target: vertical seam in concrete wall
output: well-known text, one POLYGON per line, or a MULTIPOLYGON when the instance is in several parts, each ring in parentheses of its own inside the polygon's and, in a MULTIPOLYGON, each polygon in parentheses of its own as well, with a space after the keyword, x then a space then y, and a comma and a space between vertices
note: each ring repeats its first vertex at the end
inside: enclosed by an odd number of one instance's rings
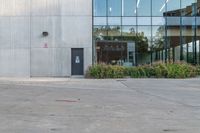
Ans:
POLYGON ((29 63, 30 67, 29 65, 30 68, 30 72, 29 73, 30 75, 28 76, 32 77, 32 75, 31 68, 32 70, 31 64, 31 60, 32 62, 31 57, 31 50, 32 46, 31 45, 32 41, 31 43, 32 39, 32 31, 31 33, 32 29, 31 31, 32 27, 32 0, 30 0, 30 1, 29 5, 30 4, 29 8, 30 6, 29 17, 30 15, 30 19, 29 22, 30 20, 29 24, 30 36, 30 42, 29 46, 30 45, 29 47, 30 51, 29 52, 30 56, 29 54, 30 58, 29 56, 30 60, 29 58, 30 64, 29 63))

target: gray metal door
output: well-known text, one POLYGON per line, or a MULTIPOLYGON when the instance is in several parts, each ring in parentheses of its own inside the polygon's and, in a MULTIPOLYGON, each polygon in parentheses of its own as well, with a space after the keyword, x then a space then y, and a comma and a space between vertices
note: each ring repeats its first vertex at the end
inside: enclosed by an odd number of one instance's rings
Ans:
POLYGON ((72 66, 71 64, 72 75, 83 75, 84 73, 84 59, 83 48, 72 48, 71 53, 71 58, 72 66))

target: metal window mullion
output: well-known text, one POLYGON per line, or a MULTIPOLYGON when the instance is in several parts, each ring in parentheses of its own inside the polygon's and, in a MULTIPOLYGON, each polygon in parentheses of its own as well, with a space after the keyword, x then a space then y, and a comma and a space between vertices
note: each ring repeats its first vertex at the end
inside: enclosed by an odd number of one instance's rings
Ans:
MULTIPOLYGON (((164 61, 165 59, 165 63, 167 63, 167 59, 168 53, 167 54, 168 41, 167 28, 167 23, 168 25, 167 21, 167 17, 165 17, 165 45, 164 43, 165 56, 164 61)), ((165 11, 167 11, 167 7, 168 5, 166 2, 165 11)))
POLYGON ((108 7, 109 9, 108 4, 108 0, 106 0, 106 36, 108 36, 108 7))
POLYGON ((151 9, 151 15, 150 13, 151 17, 151 26, 150 24, 151 28, 151 42, 150 46, 152 47, 150 47, 151 55, 151 65, 153 62, 153 48, 152 50, 153 42, 153 33, 152 29, 153 31, 152 22, 152 0, 150 0, 151 4, 150 3, 151 7, 150 11, 151 9))

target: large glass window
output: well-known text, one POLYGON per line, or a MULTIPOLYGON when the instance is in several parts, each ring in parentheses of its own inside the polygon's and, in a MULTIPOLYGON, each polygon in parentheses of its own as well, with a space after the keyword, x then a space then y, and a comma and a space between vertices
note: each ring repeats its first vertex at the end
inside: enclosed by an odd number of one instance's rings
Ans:
POLYGON ((181 21, 180 17, 167 17, 166 19, 167 23, 166 21, 167 25, 176 26, 180 26, 181 22, 180 24, 181 21))
POLYGON ((135 37, 136 35, 136 26, 123 26, 122 29, 122 36, 130 36, 135 37))
POLYGON ((152 16, 163 16, 163 14, 166 10, 166 2, 165 1, 167 0, 152 0, 152 16))
POLYGON ((94 34, 95 39, 100 40, 104 40, 104 37, 108 36, 107 35, 107 31, 106 26, 94 26, 93 32, 94 34))
POLYGON ((138 0, 137 3, 136 7, 137 5, 137 15, 140 16, 151 16, 151 0, 138 0))
POLYGON ((136 17, 123 17, 122 20, 122 25, 136 25, 136 17))
POLYGON ((121 15, 122 10, 121 9, 122 5, 120 4, 122 4, 121 0, 108 0, 108 16, 121 16, 122 14, 121 15))
POLYGON ((115 36, 119 37, 117 36, 121 36, 121 26, 108 26, 108 36, 113 36, 113 37, 115 36))
POLYGON ((94 25, 107 25, 107 18, 105 17, 95 17, 93 18, 94 22, 94 25))
POLYGON ((200 66, 200 41, 198 41, 196 42, 197 46, 197 64, 199 64, 200 66))
POLYGON ((146 64, 150 64, 151 62, 151 26, 138 26, 137 37, 136 47, 137 57, 136 56, 137 60, 137 64, 141 65, 146 64))
POLYGON ((200 16, 200 1, 198 0, 197 1, 197 16, 200 16))
POLYGON ((137 0, 122 0, 122 16, 136 16, 136 4, 137 0))
POLYGON ((196 29, 197 27, 196 32, 196 37, 197 51, 197 61, 199 65, 200 63, 200 17, 197 17, 196 20, 196 29))
POLYGON ((194 46, 192 42, 190 43, 188 43, 188 62, 190 63, 194 63, 194 52, 193 54, 194 50, 194 46))
POLYGON ((152 48, 151 50, 155 53, 155 57, 154 61, 159 60, 163 60, 163 53, 165 41, 164 42, 165 34, 165 27, 161 25, 162 26, 153 26, 152 29, 152 48))
POLYGON ((166 11, 165 16, 180 16, 181 15, 180 4, 181 6, 180 1, 181 0, 168 0, 166 1, 167 5, 167 13, 166 11))
POLYGON ((137 18, 138 20, 138 25, 151 25, 151 17, 139 17, 137 18))
POLYGON ((108 25, 121 25, 121 17, 108 17, 108 25))
MULTIPOLYGON (((185 46, 190 46, 190 44, 192 44, 196 41, 194 40, 195 38, 195 18, 193 17, 182 17, 182 29, 181 27, 182 33, 182 45, 185 46)), ((189 61, 190 59, 187 58, 189 57, 184 55, 190 55, 190 52, 189 54, 186 48, 186 51, 184 47, 183 50, 183 58, 185 61, 189 61)))
POLYGON ((180 25, 169 25, 171 26, 167 26, 167 40, 168 56, 168 60, 171 61, 175 61, 175 58, 179 57, 177 56, 180 55, 180 52, 174 52, 179 50, 178 49, 180 50, 180 46, 179 48, 180 44, 180 25))
POLYGON ((184 16, 194 16, 196 14, 196 10, 197 6, 196 0, 181 0, 181 4, 182 14, 184 16))
POLYGON ((200 63, 200 57, 199 53, 200 49, 200 16, 200 0, 93 0, 93 25, 94 44, 96 49, 94 58, 100 62, 116 65, 122 65, 127 66, 147 64, 151 63, 152 61, 163 60, 167 59, 172 61, 180 60, 184 60, 191 63, 200 63))
POLYGON ((106 10, 107 12, 106 4, 107 6, 106 2, 107 4, 107 0, 94 0, 93 2, 94 6, 93 4, 94 8, 94 12, 93 10, 94 14, 94 16, 106 16, 106 10))
POLYGON ((152 25, 165 25, 165 18, 163 17, 152 17, 152 25))

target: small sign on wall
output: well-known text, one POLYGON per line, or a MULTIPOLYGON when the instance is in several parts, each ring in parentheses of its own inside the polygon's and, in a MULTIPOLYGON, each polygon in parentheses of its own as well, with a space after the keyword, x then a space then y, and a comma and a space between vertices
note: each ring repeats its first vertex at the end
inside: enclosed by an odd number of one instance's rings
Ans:
POLYGON ((44 48, 48 48, 48 44, 46 42, 43 47, 44 48))
POLYGON ((75 63, 78 64, 80 63, 80 58, 81 57, 77 56, 76 57, 75 63))

